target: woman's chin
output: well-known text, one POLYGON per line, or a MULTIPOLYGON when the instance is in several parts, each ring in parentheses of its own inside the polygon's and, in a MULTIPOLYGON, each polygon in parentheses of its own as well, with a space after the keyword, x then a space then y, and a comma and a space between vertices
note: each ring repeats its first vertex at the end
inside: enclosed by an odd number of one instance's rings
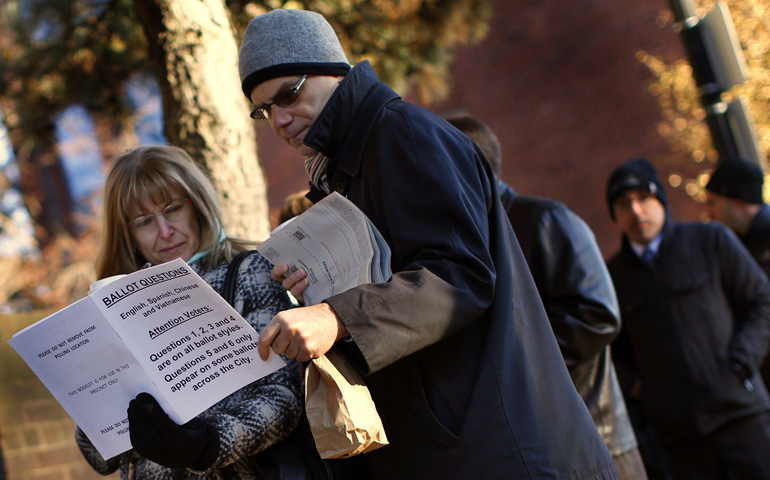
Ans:
POLYGON ((178 253, 176 254, 170 254, 162 255, 157 258, 158 262, 157 264, 166 263, 180 258, 186 262, 193 256, 185 253, 178 253))

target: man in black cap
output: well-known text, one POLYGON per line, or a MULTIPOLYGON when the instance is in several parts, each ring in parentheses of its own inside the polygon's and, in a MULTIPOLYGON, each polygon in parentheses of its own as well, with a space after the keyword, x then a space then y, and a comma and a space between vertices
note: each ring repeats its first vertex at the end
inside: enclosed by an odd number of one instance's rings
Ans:
MULTIPOLYGON (((724 224, 735 232, 766 274, 770 277, 770 207, 764 203, 763 196, 764 174, 761 168, 755 163, 740 159, 728 159, 720 162, 706 186, 706 210, 709 217, 724 224)), ((770 385, 770 361, 766 358, 759 370, 766 385, 770 385)))
MULTIPOLYGON (((333 191, 341 192, 367 215, 390 246, 393 277, 387 282, 362 285, 330 297, 320 304, 292 309, 276 315, 259 337, 259 352, 264 356, 269 350, 303 361, 322 355, 335 345, 364 376, 384 425, 390 444, 365 455, 376 479, 615 479, 616 475, 611 458, 569 376, 522 254, 498 197, 494 176, 485 158, 471 140, 437 116, 403 100, 378 78, 367 61, 350 67, 331 26, 317 13, 295 10, 274 10, 252 20, 244 33, 239 60, 243 92, 255 106, 253 117, 267 120, 274 132, 304 156, 314 202, 333 191)), ((272 274, 295 294, 306 285, 302 271, 286 276, 286 266, 276 265, 272 274)))
POLYGON ((723 223, 735 232, 768 276, 770 276, 770 207, 764 203, 763 196, 764 174, 760 166, 755 163, 739 159, 729 159, 721 162, 714 171, 706 187, 706 209, 710 218, 723 223))
POLYGON ((667 457, 674 478, 720 479, 725 478, 770 479, 770 397, 756 370, 767 352, 770 335, 770 283, 734 234, 721 224, 684 223, 674 222, 667 207, 665 191, 652 164, 643 159, 635 159, 621 165, 612 173, 607 186, 607 201, 611 216, 623 233, 621 250, 608 263, 620 304, 623 329, 613 345, 616 363, 624 362, 637 377, 633 387, 667 457))

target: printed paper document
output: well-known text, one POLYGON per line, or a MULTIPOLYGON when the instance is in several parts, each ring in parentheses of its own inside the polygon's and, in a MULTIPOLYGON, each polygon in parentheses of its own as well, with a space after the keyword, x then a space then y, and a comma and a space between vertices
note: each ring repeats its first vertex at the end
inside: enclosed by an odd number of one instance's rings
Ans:
POLYGON ((271 236, 256 249, 274 264, 288 264, 292 272, 300 268, 305 270, 309 283, 303 294, 305 305, 313 305, 341 292, 362 284, 384 282, 390 278, 390 249, 371 221, 350 201, 335 191, 298 216, 285 222, 274 230, 271 236))
POLYGON ((257 352, 258 332, 180 258, 171 262, 132 273, 99 288, 83 299, 15 334, 9 342, 93 443, 104 458, 110 458, 131 449, 128 431, 127 407, 130 400, 143 391, 152 394, 175 423, 183 424, 238 389, 285 366, 283 359, 271 352, 267 362, 261 360, 257 352))

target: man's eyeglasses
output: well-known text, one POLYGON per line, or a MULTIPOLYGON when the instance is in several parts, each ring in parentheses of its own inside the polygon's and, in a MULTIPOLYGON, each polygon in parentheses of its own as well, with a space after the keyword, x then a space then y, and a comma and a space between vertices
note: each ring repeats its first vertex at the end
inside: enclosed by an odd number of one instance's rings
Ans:
POLYGON ((272 102, 268 104, 264 104, 253 109, 250 114, 251 118, 258 120, 269 120, 271 113, 271 107, 275 105, 281 108, 287 108, 294 104, 298 100, 298 95, 308 76, 304 74, 299 80, 296 85, 290 88, 280 90, 274 97, 272 102))
POLYGON ((153 233, 157 231, 159 227, 157 217, 161 215, 169 222, 175 222, 186 218, 192 210, 192 200, 188 199, 181 199, 170 202, 162 211, 157 213, 139 216, 128 222, 128 229, 137 234, 153 233))

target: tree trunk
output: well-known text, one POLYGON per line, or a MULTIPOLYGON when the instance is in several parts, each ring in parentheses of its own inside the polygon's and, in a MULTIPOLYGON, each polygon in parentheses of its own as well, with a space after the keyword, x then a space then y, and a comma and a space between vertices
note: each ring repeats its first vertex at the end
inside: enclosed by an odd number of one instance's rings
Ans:
POLYGON ((210 172, 221 201, 226 233, 248 239, 259 240, 267 237, 270 229, 265 180, 257 158, 256 137, 253 124, 249 117, 247 103, 241 91, 237 68, 237 43, 222 0, 134 0, 138 16, 147 36, 151 58, 158 68, 158 80, 163 98, 165 133, 169 142, 184 149, 210 172))
MULTIPOLYGON (((12 146, 19 173, 20 184, 16 185, 22 196, 26 209, 33 221, 36 239, 40 248, 43 248, 59 234, 75 236, 78 231, 72 213, 72 200, 69 183, 58 153, 53 122, 39 127, 33 132, 25 131, 19 125, 18 119, 12 114, 8 114, 11 121, 5 124, 9 142, 12 146)), ((17 105, 6 98, 0 98, 0 111, 13 112, 18 110, 17 105)))

